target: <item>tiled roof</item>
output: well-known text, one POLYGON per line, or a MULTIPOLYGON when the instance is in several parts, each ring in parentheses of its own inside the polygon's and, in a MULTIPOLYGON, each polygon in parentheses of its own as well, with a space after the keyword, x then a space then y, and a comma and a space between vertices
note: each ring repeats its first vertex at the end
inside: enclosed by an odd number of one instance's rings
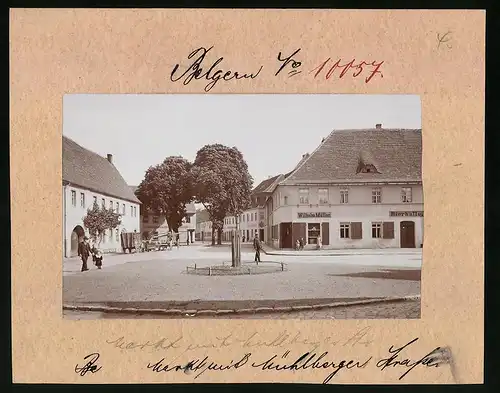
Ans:
POLYGON ((361 181, 365 182, 398 181, 421 181, 422 155, 422 135, 420 129, 364 129, 360 130, 335 130, 323 141, 315 151, 311 154, 291 173, 279 184, 343 182, 352 182, 361 181), (359 171, 360 164, 375 166, 376 172, 364 173, 359 171))
POLYGON ((265 192, 267 192, 266 190, 275 182, 280 175, 276 175, 276 176, 268 178, 257 185, 252 192, 252 194, 257 194, 265 192))
POLYGON ((63 180, 76 186, 107 195, 136 203, 140 203, 115 166, 105 158, 79 145, 68 137, 63 136, 62 141, 62 158, 63 164, 62 168, 63 180))

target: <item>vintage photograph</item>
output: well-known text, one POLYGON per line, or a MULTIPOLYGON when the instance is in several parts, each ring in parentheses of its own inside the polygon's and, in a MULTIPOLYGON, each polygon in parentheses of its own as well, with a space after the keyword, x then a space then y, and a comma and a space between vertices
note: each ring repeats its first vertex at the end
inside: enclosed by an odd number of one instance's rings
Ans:
POLYGON ((244 319, 420 319, 421 268, 424 243, 424 201, 422 181, 422 134, 420 97, 415 95, 292 94, 115 94, 69 94, 63 99, 62 172, 62 198, 63 318, 75 319, 239 318, 244 319))

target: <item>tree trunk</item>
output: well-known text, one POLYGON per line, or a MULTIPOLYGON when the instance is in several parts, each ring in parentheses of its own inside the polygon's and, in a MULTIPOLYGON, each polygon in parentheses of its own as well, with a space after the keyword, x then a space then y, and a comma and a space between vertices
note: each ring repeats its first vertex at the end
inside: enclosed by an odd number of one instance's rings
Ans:
POLYGON ((239 216, 238 215, 234 218, 236 218, 236 227, 234 237, 234 251, 232 261, 232 267, 240 267, 241 265, 241 248, 240 235, 240 231, 239 216))
POLYGON ((220 245, 222 244, 222 228, 217 228, 217 244, 220 245))
POLYGON ((215 246, 215 229, 212 225, 212 240, 211 242, 212 246, 215 246))

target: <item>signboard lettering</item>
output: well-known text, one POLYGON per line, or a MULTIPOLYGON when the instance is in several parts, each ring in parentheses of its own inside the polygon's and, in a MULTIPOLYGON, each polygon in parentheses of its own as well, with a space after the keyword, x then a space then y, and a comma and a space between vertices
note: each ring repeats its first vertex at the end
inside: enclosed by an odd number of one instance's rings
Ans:
POLYGON ((298 218, 331 218, 331 212, 299 212, 298 214, 298 218))
POLYGON ((423 211, 390 211, 390 216, 393 217, 423 217, 423 211))

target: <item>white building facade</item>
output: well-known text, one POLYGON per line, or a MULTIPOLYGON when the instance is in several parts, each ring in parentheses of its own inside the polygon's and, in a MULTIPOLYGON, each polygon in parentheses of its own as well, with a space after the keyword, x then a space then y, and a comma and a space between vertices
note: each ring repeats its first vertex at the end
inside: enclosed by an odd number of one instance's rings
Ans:
POLYGON ((268 241, 273 248, 293 248, 297 240, 303 239, 305 248, 316 248, 320 238, 323 248, 339 249, 358 248, 413 248, 422 246, 424 226, 422 185, 418 183, 404 183, 402 184, 364 184, 305 186, 278 186, 274 194, 269 223, 272 229, 268 241))
POLYGON ((102 237, 99 248, 106 252, 121 252, 121 241, 120 234, 123 232, 139 232, 140 228, 139 213, 140 204, 95 192, 70 184, 63 186, 63 232, 64 244, 63 251, 65 257, 77 256, 77 251, 78 243, 84 235, 90 237, 88 230, 83 223, 83 218, 87 215, 87 210, 92 208, 94 201, 100 206, 104 206, 113 210, 121 215, 121 224, 116 228, 106 230, 102 237))
POLYGON ((63 136, 63 172, 62 187, 63 209, 62 215, 63 225, 63 233, 62 252, 64 257, 73 257, 78 255, 78 245, 85 235, 90 237, 89 231, 84 224, 84 218, 95 202, 102 207, 110 208, 121 215, 121 223, 118 227, 107 229, 100 240, 99 248, 104 252, 122 252, 121 243, 121 233, 128 232, 140 232, 140 203, 114 165, 111 153, 105 158, 79 145, 70 139, 63 136))

